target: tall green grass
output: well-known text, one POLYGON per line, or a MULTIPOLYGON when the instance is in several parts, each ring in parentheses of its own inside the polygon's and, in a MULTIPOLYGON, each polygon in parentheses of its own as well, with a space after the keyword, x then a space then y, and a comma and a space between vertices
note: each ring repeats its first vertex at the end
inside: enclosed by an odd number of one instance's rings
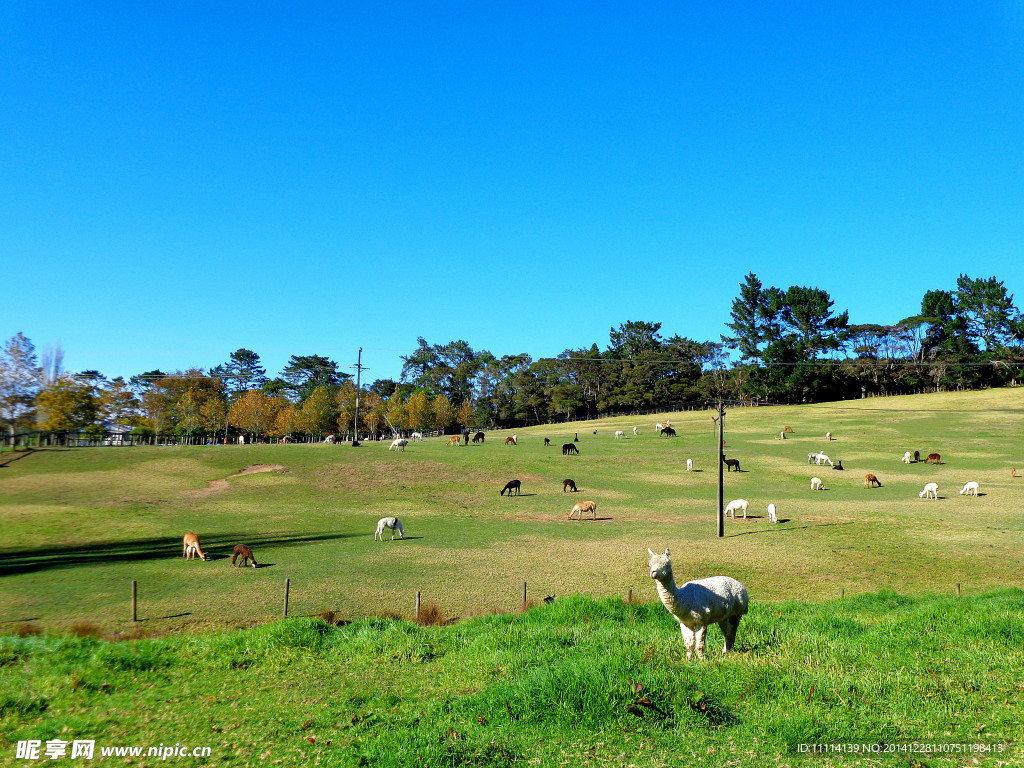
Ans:
POLYGON ((390 617, 334 625, 315 618, 288 619, 237 632, 119 642, 59 635, 0 636, 0 763, 11 762, 16 740, 89 737, 99 744, 183 743, 212 746, 214 765, 260 764, 350 766, 652 765, 656 766, 879 765, 880 756, 820 756, 800 752, 802 743, 995 744, 1002 752, 942 755, 906 753, 893 765, 1019 765, 1024 701, 1020 672, 1024 667, 1024 591, 1004 590, 979 596, 903 596, 887 591, 826 602, 755 603, 740 626, 736 653, 722 657, 717 627, 708 634, 708 659, 687 663, 677 625, 662 606, 573 596, 517 614, 478 617, 448 626, 424 627, 390 617))

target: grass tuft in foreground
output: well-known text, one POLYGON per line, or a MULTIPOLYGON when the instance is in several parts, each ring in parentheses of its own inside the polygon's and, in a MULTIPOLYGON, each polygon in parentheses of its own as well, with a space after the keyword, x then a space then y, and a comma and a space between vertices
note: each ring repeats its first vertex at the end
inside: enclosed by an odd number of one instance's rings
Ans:
POLYGON ((101 744, 186 743, 213 747, 212 765, 244 765, 258 763, 391 766, 622 765, 878 764, 879 756, 813 756, 799 751, 807 743, 990 744, 997 750, 970 754, 906 753, 895 757, 910 765, 1011 764, 1018 761, 1024 711, 1020 672, 1024 665, 1024 591, 1006 590, 972 597, 905 597, 889 591, 825 603, 755 603, 738 631, 737 653, 722 657, 720 632, 711 628, 706 660, 687 663, 677 626, 662 606, 573 596, 517 614, 478 617, 454 625, 424 626, 383 616, 337 625, 318 618, 294 618, 231 633, 111 642, 87 635, 0 636, 0 756, 13 756, 13 743, 21 739, 90 738, 101 744))

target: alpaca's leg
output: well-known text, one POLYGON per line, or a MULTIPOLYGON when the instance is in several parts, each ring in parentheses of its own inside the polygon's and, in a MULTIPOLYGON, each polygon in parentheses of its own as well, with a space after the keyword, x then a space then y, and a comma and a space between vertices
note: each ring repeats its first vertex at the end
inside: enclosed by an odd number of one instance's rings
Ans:
POLYGON ((685 624, 680 623, 680 626, 688 661, 692 659, 695 643, 695 635, 693 631, 688 628, 685 624))
POLYGON ((694 632, 695 638, 696 651, 698 658, 704 658, 704 653, 705 637, 707 629, 707 625, 702 625, 694 632))
POLYGON ((733 616, 722 621, 719 625, 723 632, 725 639, 723 653, 733 650, 740 617, 733 616))

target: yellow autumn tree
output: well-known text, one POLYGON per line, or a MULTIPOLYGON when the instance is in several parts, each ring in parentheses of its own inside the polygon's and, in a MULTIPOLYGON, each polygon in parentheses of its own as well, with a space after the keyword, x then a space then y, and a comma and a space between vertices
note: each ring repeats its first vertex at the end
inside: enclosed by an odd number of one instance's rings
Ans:
POLYGON ((431 408, 428 396, 424 390, 420 390, 415 392, 411 395, 406 403, 407 421, 409 428, 416 431, 422 431, 430 426, 431 420, 431 408))
POLYGON ((448 397, 442 393, 436 397, 432 403, 432 426, 439 429, 445 429, 452 425, 456 420, 457 412, 455 408, 448 397))
POLYGON ((394 391, 385 404, 385 411, 386 421, 394 431, 400 432, 406 428, 408 424, 408 416, 406 404, 402 399, 397 386, 394 391))
POLYGON ((333 432, 337 421, 337 406, 327 387, 321 386, 314 389, 299 408, 297 418, 296 425, 299 430, 309 435, 321 435, 333 432))
POLYGON ((471 401, 467 399, 460 406, 457 412, 456 421, 460 425, 465 429, 468 429, 473 420, 473 407, 471 401))
POLYGON ((267 395, 258 390, 249 390, 237 399, 229 412, 229 422, 233 427, 251 435, 256 439, 273 428, 276 416, 287 404, 283 399, 267 395))

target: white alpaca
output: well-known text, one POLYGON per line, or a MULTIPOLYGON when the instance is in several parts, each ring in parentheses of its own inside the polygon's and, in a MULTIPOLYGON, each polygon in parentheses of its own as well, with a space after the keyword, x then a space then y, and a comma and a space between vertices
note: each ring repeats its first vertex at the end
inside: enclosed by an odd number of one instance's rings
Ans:
POLYGON ((978 492, 979 484, 973 481, 965 484, 963 488, 958 492, 962 495, 968 495, 977 496, 978 492))
POLYGON ((710 624, 719 624, 725 638, 723 653, 733 650, 736 634, 740 620, 748 612, 749 600, 747 590, 739 581, 727 576, 718 576, 686 582, 681 588, 676 586, 672 570, 670 551, 666 549, 664 555, 657 555, 648 548, 650 576, 656 581, 657 592, 663 604, 679 623, 687 655, 687 660, 691 660, 694 650, 703 659, 706 630, 710 624))
POLYGON ((833 438, 832 439, 832 434, 829 430, 829 432, 826 432, 825 439, 830 442, 833 438))
POLYGON ((818 477, 812 477, 810 483, 811 490, 825 490, 822 479, 818 477))
POLYGON ((405 448, 408 444, 408 440, 400 438, 393 441, 388 450, 396 449, 404 452, 405 448))
POLYGON ((413 432, 410 436, 411 441, 419 442, 423 442, 423 434, 420 432, 413 432))
POLYGON ((385 529, 392 529, 391 541, 393 539, 397 530, 400 538, 404 539, 404 529, 399 519, 395 517, 387 517, 379 519, 374 537, 374 539, 383 541, 383 533, 385 529))
POLYGON ((693 460, 689 457, 686 461, 687 472, 688 471, 693 471, 693 460))
POLYGON ((748 503, 746 499, 737 499, 730 502, 726 507, 724 511, 726 517, 736 517, 736 512, 742 510, 744 520, 747 517, 748 503))
POLYGON ((776 523, 778 522, 777 518, 776 507, 774 503, 768 503, 767 510, 770 523, 776 523))
POLYGON ((638 427, 634 426, 632 429, 634 437, 638 435, 638 427))
POLYGON ((910 451, 906 451, 903 456, 901 460, 901 462, 908 464, 912 463, 911 462, 911 453, 910 451))
POLYGON ((616 430, 614 434, 615 438, 616 439, 620 439, 624 438, 624 432, 620 430, 616 430))
POLYGON ((923 490, 919 494, 919 498, 925 498, 938 499, 938 487, 937 483, 931 482, 925 485, 923 490))

